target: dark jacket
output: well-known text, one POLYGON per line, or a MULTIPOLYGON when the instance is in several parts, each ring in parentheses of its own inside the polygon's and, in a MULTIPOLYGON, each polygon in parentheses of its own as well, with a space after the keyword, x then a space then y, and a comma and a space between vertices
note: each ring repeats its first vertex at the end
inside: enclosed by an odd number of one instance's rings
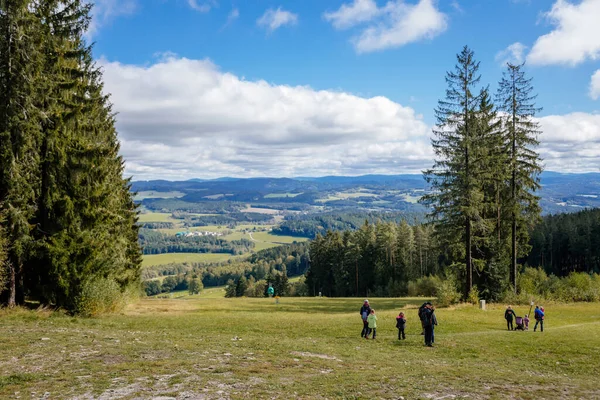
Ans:
POLYGON ((365 306, 366 305, 363 305, 360 310, 360 314, 362 318, 363 317, 363 313, 366 312, 366 316, 368 317, 370 315, 371 309, 369 305, 365 306))
POLYGON ((423 312, 424 318, 424 326, 427 327, 432 327, 437 324, 437 318, 436 318, 434 310, 427 308, 425 308, 423 312))
POLYGON ((516 319, 516 315, 512 309, 507 309, 505 312, 505 319, 508 321, 512 321, 514 316, 516 319))
POLYGON ((397 316, 396 319, 396 328, 403 329, 404 329, 406 323, 406 319, 399 316, 397 316))

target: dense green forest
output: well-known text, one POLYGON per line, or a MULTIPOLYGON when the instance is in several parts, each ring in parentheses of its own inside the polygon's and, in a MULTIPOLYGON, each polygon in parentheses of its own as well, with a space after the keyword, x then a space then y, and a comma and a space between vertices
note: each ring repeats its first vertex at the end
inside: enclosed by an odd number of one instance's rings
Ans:
POLYGON ((232 240, 228 240, 215 236, 190 236, 192 237, 168 235, 149 229, 140 229, 139 234, 139 240, 144 254, 183 253, 228 253, 236 255, 243 254, 251 251, 255 246, 254 242, 247 239, 232 240))
POLYGON ((378 221, 388 222, 399 222, 403 220, 410 220, 414 222, 421 222, 424 216, 422 213, 390 212, 381 212, 358 210, 353 211, 336 211, 314 214, 289 215, 285 217, 284 221, 272 230, 274 234, 314 238, 319 234, 324 235, 328 231, 335 231, 354 230, 361 227, 365 220, 374 223, 378 221))
POLYGON ((30 1, 17 0, 0 2, 0 241, 1 302, 12 306, 24 303, 27 298, 77 311, 89 310, 95 294, 102 291, 108 302, 116 301, 129 287, 138 285, 141 259, 137 238, 136 209, 131 196, 129 181, 123 178, 123 161, 120 156, 114 114, 108 96, 103 94, 102 72, 92 59, 92 48, 83 38, 90 22, 91 4, 78 0, 61 1, 49 0, 30 1))
POLYGON ((592 272, 600 273, 600 209, 592 209, 570 214, 561 214, 544 217, 541 223, 537 224, 531 233, 530 244, 532 248, 527 259, 527 264, 542 267, 546 273, 560 276, 564 276, 573 271, 593 273, 592 272))

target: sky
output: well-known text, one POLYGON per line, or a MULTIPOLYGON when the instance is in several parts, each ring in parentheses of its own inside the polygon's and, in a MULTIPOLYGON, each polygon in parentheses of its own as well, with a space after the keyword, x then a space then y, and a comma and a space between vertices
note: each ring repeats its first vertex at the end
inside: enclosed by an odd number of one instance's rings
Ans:
POLYGON ((538 96, 535 103, 544 109, 537 116, 542 128, 538 150, 547 170, 562 172, 599 172, 600 164, 600 0, 146 0, 92 0, 95 4, 87 39, 94 42, 94 55, 104 72, 105 92, 111 94, 127 174, 136 180, 266 176, 275 177, 418 173, 432 165, 431 139, 436 103, 446 95, 445 74, 456 64, 456 54, 467 44, 480 62, 481 82, 495 92, 507 62, 523 63, 538 96))

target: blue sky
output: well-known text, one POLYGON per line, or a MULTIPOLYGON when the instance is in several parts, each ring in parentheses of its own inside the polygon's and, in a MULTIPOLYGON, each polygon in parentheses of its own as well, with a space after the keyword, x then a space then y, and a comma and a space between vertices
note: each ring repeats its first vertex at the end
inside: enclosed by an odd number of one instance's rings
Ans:
POLYGON ((304 0, 300 1, 244 0, 97 0, 89 37, 96 42, 94 54, 105 69, 106 91, 112 93, 128 172, 136 179, 235 176, 277 176, 417 172, 431 164, 429 141, 435 103, 445 94, 444 74, 455 64, 455 55, 467 43, 481 62, 482 82, 495 90, 505 60, 524 61, 537 89, 542 129, 540 150, 548 169, 573 172, 599 171, 600 147, 600 0, 567 1, 527 0, 388 0, 304 0))

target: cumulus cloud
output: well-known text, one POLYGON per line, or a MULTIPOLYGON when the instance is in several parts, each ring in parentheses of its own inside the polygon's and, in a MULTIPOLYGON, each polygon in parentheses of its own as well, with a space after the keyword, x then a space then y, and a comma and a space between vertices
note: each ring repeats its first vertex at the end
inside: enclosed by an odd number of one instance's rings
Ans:
POLYGON ((137 9, 139 5, 137 0, 89 0, 89 3, 93 4, 92 13, 92 19, 88 28, 86 35, 89 39, 93 38, 98 32, 100 28, 110 23, 116 18, 120 16, 129 15, 133 14, 137 9))
POLYGON ((499 63, 504 66, 508 63, 515 64, 522 64, 525 58, 524 55, 526 48, 528 47, 519 42, 517 42, 510 45, 505 49, 497 53, 494 59, 499 63))
POLYGON ((381 14, 383 10, 379 8, 374 0, 354 0, 354 2, 350 4, 343 4, 337 11, 324 13, 323 17, 328 21, 337 29, 347 29, 359 23, 366 22, 381 14))
POLYGON ((595 100, 597 100, 600 96, 600 70, 599 68, 592 76, 590 86, 590 97, 595 100))
POLYGON ((230 73, 221 71, 209 60, 196 60, 167 56, 151 66, 139 66, 103 61, 105 87, 118 113, 117 123, 128 173, 139 179, 155 178, 180 179, 196 177, 239 176, 299 176, 314 175, 418 172, 431 164, 432 156, 429 139, 430 129, 412 108, 403 106, 383 97, 364 98, 338 91, 316 90, 306 86, 275 85, 264 81, 248 81, 230 73))
POLYGON ((324 14, 325 19, 330 21, 337 29, 345 29, 364 22, 370 22, 368 26, 358 35, 351 40, 358 53, 371 52, 400 47, 410 43, 432 38, 439 35, 447 29, 447 16, 436 8, 434 0, 420 0, 415 4, 409 4, 402 0, 389 1, 384 7, 378 7, 373 0, 355 0, 350 4, 344 4, 337 11, 324 14))
POLYGON ((528 63, 540 65, 563 64, 574 66, 581 63, 587 59, 595 60, 600 58, 600 6, 600 0, 582 0, 578 5, 565 0, 557 0, 549 11, 543 15, 556 28, 549 33, 538 38, 527 58, 528 63))
POLYGON ((539 138, 541 143, 539 149, 547 170, 563 172, 598 172, 600 168, 600 114, 593 114, 577 112, 572 114, 547 116, 539 118, 543 132, 539 138))
POLYGON ((260 26, 265 27, 268 31, 272 32, 281 27, 285 25, 293 25, 297 24, 298 20, 298 15, 284 10, 280 7, 276 10, 272 9, 268 9, 257 21, 257 25, 260 26))

